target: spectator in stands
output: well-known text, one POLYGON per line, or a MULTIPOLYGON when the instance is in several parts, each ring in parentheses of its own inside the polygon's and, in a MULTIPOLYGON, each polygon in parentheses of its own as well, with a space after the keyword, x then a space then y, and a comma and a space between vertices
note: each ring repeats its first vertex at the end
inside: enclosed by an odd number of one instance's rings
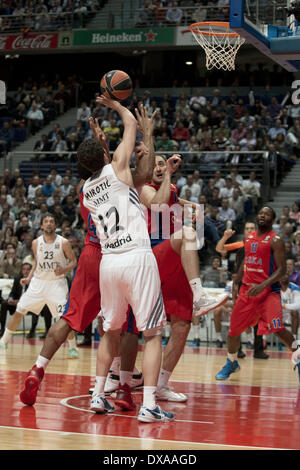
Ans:
POLYGON ((66 140, 67 146, 67 150, 71 152, 72 152, 71 158, 70 156, 71 161, 77 161, 77 157, 76 153, 79 146, 81 142, 79 141, 78 136, 76 133, 70 133, 66 140))
POLYGON ((214 186, 219 188, 220 189, 225 186, 226 183, 224 178, 223 178, 220 170, 216 170, 214 176, 214 186))
POLYGON ((167 133, 168 132, 163 132, 161 136, 157 139, 155 146, 155 149, 162 152, 167 151, 171 152, 173 148, 173 142, 169 137, 167 133))
POLYGON ((55 189, 56 188, 54 184, 52 182, 52 178, 49 176, 47 176, 45 180, 43 185, 42 186, 42 192, 44 197, 50 197, 55 189))
POLYGON ((300 286, 300 271, 296 271, 295 268, 295 263, 294 259, 287 259, 286 262, 286 271, 289 276, 290 276, 289 281, 294 283, 300 286))
POLYGON ((246 152, 250 151, 250 150, 255 148, 256 144, 256 139, 253 135, 251 131, 247 131, 245 137, 240 140, 239 142, 239 146, 241 151, 246 152))
POLYGON ((0 278, 8 279, 12 279, 16 277, 19 273, 21 269, 22 264, 21 260, 17 258, 16 253, 16 249, 12 247, 9 248, 4 250, 2 255, 0 259, 0 278))
POLYGON ((107 141, 108 147, 110 151, 114 151, 117 147, 119 143, 121 136, 121 129, 117 124, 117 120, 113 117, 109 119, 109 124, 103 128, 103 130, 107 138, 107 141))
POLYGON ((183 11, 180 7, 179 9, 178 1, 174 0, 167 10, 166 15, 166 20, 167 24, 174 26, 179 25, 181 22, 183 18, 183 11))
POLYGON ((71 224, 73 222, 76 216, 76 209, 73 198, 72 196, 68 195, 66 198, 66 204, 63 205, 62 208, 67 217, 71 224))
POLYGON ((1 129, 0 130, 0 157, 11 150, 11 148, 13 140, 13 131, 12 129, 9 121, 4 121, 1 129))
POLYGON ((44 118, 44 124, 47 124, 56 118, 56 113, 55 104, 53 98, 51 94, 47 94, 45 99, 43 103, 42 102, 41 111, 43 112, 44 118))
POLYGON ((18 197, 22 197, 24 198, 27 192, 26 187, 22 178, 19 176, 16 180, 15 184, 11 191, 13 197, 17 198, 18 197))
POLYGON ((275 126, 270 128, 267 135, 269 136, 272 141, 274 141, 276 140, 278 135, 281 134, 285 137, 286 136, 286 132, 285 128, 282 127, 281 120, 279 119, 278 118, 275 122, 275 126))
POLYGON ((236 215, 235 211, 231 208, 229 206, 229 199, 227 198, 222 198, 221 205, 219 209, 219 220, 220 220, 225 224, 226 228, 227 229, 231 229, 236 219, 236 215))
POLYGON ((38 188, 42 188, 42 186, 40 183, 40 179, 38 175, 34 175, 31 183, 28 187, 28 191, 27 196, 28 200, 31 201, 35 199, 35 195, 36 191, 38 188))
POLYGON ((150 0, 145 0, 144 3, 143 7, 138 13, 138 17, 136 23, 136 27, 143 26, 148 26, 152 24, 154 20, 153 10, 151 8, 151 4, 150 0))
POLYGON ((57 221, 57 225, 60 226, 67 217, 65 213, 63 211, 61 204, 56 204, 56 203, 51 207, 49 208, 49 212, 50 212, 55 215, 57 221))
POLYGON ((214 256, 212 260, 212 265, 201 272, 201 276, 202 282, 204 287, 212 287, 216 288, 225 287, 228 276, 226 271, 221 265, 221 260, 219 256, 214 256))
POLYGON ((201 107, 205 107, 206 103, 206 99, 203 95, 202 97, 202 91, 201 89, 197 89, 195 95, 190 98, 189 104, 190 108, 196 112, 199 112, 201 109, 201 107))
POLYGON ((248 198, 248 197, 244 192, 241 186, 237 187, 235 186, 231 197, 229 197, 229 207, 235 211, 237 217, 237 221, 240 223, 243 221, 245 213, 245 203, 248 198))
POLYGON ((299 229, 293 234, 292 245, 292 251, 294 255, 297 255, 299 251, 300 247, 300 231, 299 229))
POLYGON ((76 177, 73 175, 72 170, 69 166, 68 168, 66 168, 65 172, 65 176, 68 176, 70 180, 70 184, 73 186, 75 186, 76 185, 78 181, 76 177))
POLYGON ((9 194, 8 187, 4 184, 2 184, 0 188, 0 196, 4 196, 5 197, 5 201, 10 207, 12 206, 14 201, 12 196, 9 194))
POLYGON ((261 191, 260 193, 261 186, 260 182, 256 179, 256 173, 255 171, 251 171, 249 175, 249 179, 244 179, 243 184, 243 188, 246 194, 251 197, 253 205, 255 208, 257 206, 258 200, 261 196, 261 191))
POLYGON ((28 215, 23 214, 25 215, 20 216, 20 220, 16 227, 15 234, 19 241, 22 242, 23 242, 24 239, 26 234, 27 234, 32 231, 32 226, 27 216, 28 215))
POLYGON ((225 186, 220 189, 220 197, 223 198, 228 198, 232 197, 234 189, 232 178, 229 174, 225 179, 225 186))
POLYGON ((59 115, 63 114, 65 112, 69 109, 71 101, 70 93, 67 91, 65 86, 60 80, 58 83, 58 90, 56 94, 54 95, 53 99, 56 106, 56 114, 59 115))
POLYGON ((54 191, 53 191, 51 196, 46 199, 46 203, 49 210, 56 204, 60 204, 62 202, 61 191, 61 187, 59 186, 60 187, 55 187, 54 191))
POLYGON ((238 168, 237 166, 233 166, 230 171, 229 177, 230 175, 231 177, 234 185, 236 182, 238 185, 242 185, 243 183, 243 177, 238 172, 238 168))
POLYGON ((207 10, 206 5, 207 5, 206 1, 197 1, 197 3, 195 5, 195 9, 193 9, 191 18, 193 23, 199 22, 203 22, 206 20, 207 16, 207 10))
POLYGON ((70 185, 70 180, 69 176, 65 176, 64 175, 62 184, 60 187, 61 192, 61 196, 62 200, 67 196, 68 196, 72 187, 71 183, 70 185))
POLYGON ((295 262, 296 258, 296 257, 292 250, 292 247, 293 245, 291 241, 286 241, 285 243, 286 259, 294 259, 295 262))
POLYGON ((27 232, 23 238, 22 242, 22 246, 19 252, 19 257, 22 261, 23 262, 26 257, 31 256, 33 257, 32 242, 34 238, 34 234, 31 229, 30 231, 27 232))
POLYGON ((37 104, 33 103, 27 113, 28 133, 33 135, 41 129, 43 125, 44 121, 44 116, 42 111, 38 108, 37 104))
POLYGON ((208 223, 213 225, 218 234, 218 235, 222 235, 225 229, 225 223, 220 219, 219 212, 219 207, 217 206, 211 206, 211 209, 209 214, 207 217, 207 219, 208 223))
POLYGON ((297 223, 295 224, 300 224, 300 205, 299 203, 295 201, 293 204, 292 209, 293 210, 289 213, 289 217, 295 221, 297 223))
POLYGON ((51 147, 51 151, 56 153, 56 157, 50 157, 56 160, 63 160, 67 158, 66 154, 63 152, 67 152, 67 144, 65 140, 64 139, 64 135, 63 133, 59 131, 56 135, 56 140, 53 142, 51 147))
POLYGON ((247 130, 245 127, 244 123, 240 122, 237 127, 237 128, 234 129, 231 134, 231 140, 234 145, 240 145, 240 141, 246 137, 247 130))
POLYGON ((182 121, 178 121, 175 126, 172 136, 173 139, 178 143, 180 147, 179 146, 180 151, 186 150, 185 149, 185 145, 188 140, 189 140, 190 136, 190 131, 185 127, 183 122, 182 121))
POLYGON ((271 103, 268 105, 267 109, 270 114, 271 118, 276 119, 280 114, 282 108, 281 104, 279 104, 277 99, 274 95, 271 99, 271 103))
POLYGON ((91 111, 90 107, 88 107, 86 102, 82 102, 80 108, 77 109, 77 118, 76 116, 77 121, 81 121, 86 131, 89 127, 89 119, 91 116, 91 111))
POLYGON ((11 126, 19 128, 20 127, 26 127, 27 125, 27 112, 26 107, 24 103, 19 103, 17 107, 14 109, 12 113, 13 119, 11 122, 11 126))
POLYGON ((53 184, 57 187, 59 187, 62 183, 63 179, 61 175, 58 173, 57 168, 53 167, 52 167, 50 171, 50 175, 52 184, 53 184))
POLYGON ((186 178, 186 185, 185 185, 181 188, 180 195, 181 198, 186 199, 186 191, 189 190, 191 191, 191 195, 198 200, 198 196, 199 196, 201 192, 201 188, 200 185, 194 182, 194 179, 192 174, 188 174, 186 178))

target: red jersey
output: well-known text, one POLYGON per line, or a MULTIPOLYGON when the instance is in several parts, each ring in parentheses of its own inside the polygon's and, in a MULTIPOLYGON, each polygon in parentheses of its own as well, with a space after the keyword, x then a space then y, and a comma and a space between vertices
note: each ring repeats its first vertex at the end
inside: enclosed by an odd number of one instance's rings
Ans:
POLYGON ((87 234, 85 240, 85 245, 89 244, 96 245, 100 248, 100 242, 98 236, 97 238, 96 228, 94 224, 90 213, 88 209, 84 206, 83 201, 83 192, 81 187, 79 196, 81 211, 81 215, 84 221, 87 228, 87 234))
MULTIPOLYGON (((147 209, 146 219, 148 226, 148 232, 150 236, 151 246, 153 247, 165 240, 169 239, 175 230, 175 227, 174 221, 176 214, 180 214, 180 221, 182 211, 181 207, 179 203, 178 194, 178 190, 177 185, 171 184, 171 192, 168 204, 169 207, 172 207, 172 210, 166 210, 163 212, 157 212, 147 209)), ((148 183, 146 184, 152 187, 158 191, 161 185, 155 185, 148 183)), ((176 230, 178 230, 177 226, 176 230)))
MULTIPOLYGON (((247 285, 250 284, 259 284, 268 279, 277 268, 275 264, 273 253, 271 247, 271 242, 274 237, 279 235, 273 231, 271 231, 258 236, 257 232, 253 232, 247 236, 244 243, 245 247, 244 269, 243 284, 247 285)), ((271 290, 278 293, 281 290, 280 283, 276 282, 270 286, 271 290)))

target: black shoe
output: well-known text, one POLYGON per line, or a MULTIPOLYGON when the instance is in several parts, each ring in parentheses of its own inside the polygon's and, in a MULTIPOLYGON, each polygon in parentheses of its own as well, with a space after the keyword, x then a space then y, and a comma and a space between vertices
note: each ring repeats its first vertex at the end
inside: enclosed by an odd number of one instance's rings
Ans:
POLYGON ((91 346, 92 345, 92 341, 90 340, 85 339, 85 341, 84 339, 81 343, 77 344, 77 347, 91 346))
POLYGON ((222 348, 223 346, 223 342, 221 340, 217 339, 216 342, 216 347, 218 348, 222 348))
POLYGON ((26 336, 27 339, 34 338, 35 336, 35 331, 29 331, 29 332, 26 336))
POLYGON ((267 359, 269 358, 269 354, 268 356, 264 351, 260 351, 256 353, 254 353, 253 357, 257 359, 267 359))
POLYGON ((237 357, 241 359, 246 357, 246 354, 241 350, 239 350, 237 356, 237 357))

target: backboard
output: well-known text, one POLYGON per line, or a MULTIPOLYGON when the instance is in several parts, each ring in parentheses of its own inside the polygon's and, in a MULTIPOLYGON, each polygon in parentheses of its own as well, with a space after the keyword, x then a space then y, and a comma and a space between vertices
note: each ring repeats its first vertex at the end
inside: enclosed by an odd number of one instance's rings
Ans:
POLYGON ((230 25, 231 29, 235 30, 250 43, 264 54, 287 70, 293 72, 299 71, 300 62, 300 27, 298 28, 300 21, 300 0, 230 0, 230 25))

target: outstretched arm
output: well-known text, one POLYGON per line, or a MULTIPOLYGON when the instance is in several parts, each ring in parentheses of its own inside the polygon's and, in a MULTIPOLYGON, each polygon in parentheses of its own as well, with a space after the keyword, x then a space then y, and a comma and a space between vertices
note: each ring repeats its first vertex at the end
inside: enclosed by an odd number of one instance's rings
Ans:
POLYGON ((116 111, 120 116, 122 120, 124 128, 123 136, 121 142, 118 146, 113 155, 113 161, 118 171, 128 170, 135 144, 136 137, 137 123, 136 119, 131 112, 117 101, 107 98, 103 94, 102 96, 95 98, 97 102, 116 111))

